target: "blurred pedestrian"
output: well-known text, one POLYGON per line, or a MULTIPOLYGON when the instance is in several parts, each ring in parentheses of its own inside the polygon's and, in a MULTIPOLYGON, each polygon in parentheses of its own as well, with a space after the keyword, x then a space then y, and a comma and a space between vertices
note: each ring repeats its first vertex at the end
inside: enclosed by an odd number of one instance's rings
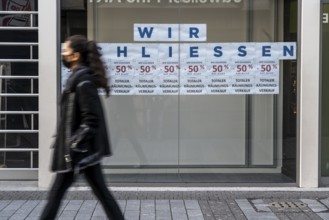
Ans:
POLYGON ((41 215, 41 220, 50 220, 55 219, 62 198, 79 173, 83 173, 95 194, 102 204, 105 211, 109 219, 114 220, 124 220, 123 215, 118 204, 106 186, 100 165, 102 157, 111 155, 110 143, 106 127, 104 115, 100 99, 98 95, 98 88, 102 88, 108 97, 109 93, 109 87, 104 66, 100 58, 101 56, 98 50, 97 45, 94 41, 88 41, 84 36, 78 35, 68 37, 63 46, 62 57, 62 61, 65 66, 70 69, 72 73, 68 78, 61 98, 60 109, 60 119, 54 145, 53 159, 51 169, 56 175, 54 182, 50 191, 48 201, 41 215))

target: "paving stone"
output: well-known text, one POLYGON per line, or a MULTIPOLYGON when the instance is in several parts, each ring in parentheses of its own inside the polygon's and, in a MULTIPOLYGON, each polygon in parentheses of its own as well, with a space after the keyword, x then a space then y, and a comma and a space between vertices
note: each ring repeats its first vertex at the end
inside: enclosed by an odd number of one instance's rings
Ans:
POLYGON ((15 214, 10 217, 9 220, 21 220, 26 218, 31 212, 40 202, 41 201, 37 201, 33 200, 34 201, 28 201, 15 212, 15 214))
POLYGON ((139 211, 141 206, 140 202, 141 203, 139 200, 128 200, 126 204, 126 211, 139 211))
POLYGON ((171 214, 170 210, 156 210, 156 218, 171 218, 172 215, 171 214))
POLYGON ((39 220, 39 217, 28 217, 26 218, 24 219, 26 220, 39 220))
POLYGON ((75 211, 79 210, 83 202, 83 200, 71 200, 66 206, 64 210, 68 210, 75 211))
POLYGON ((200 211, 202 210, 187 210, 187 214, 189 218, 203 216, 202 212, 200 211))
POLYGON ((89 220, 93 217, 90 215, 75 215, 77 216, 73 219, 78 220, 89 220))
POLYGON ((44 205, 45 207, 47 201, 43 200, 39 202, 37 206, 33 209, 31 213, 29 214, 27 219, 29 219, 38 218, 41 214, 41 213, 44 208, 44 205))
POLYGON ((251 200, 251 202, 252 202, 256 209, 256 211, 261 212, 272 212, 270 208, 269 209, 269 205, 265 203, 262 199, 257 199, 255 200, 251 200))
POLYGON ((77 217, 84 218, 89 217, 89 219, 92 215, 96 207, 97 203, 97 201, 93 200, 85 200, 87 201, 83 201, 82 205, 81 205, 79 210, 78 211, 76 219, 80 219, 77 217))
POLYGON ((199 201, 199 204, 202 212, 205 219, 206 220, 215 220, 215 218, 213 214, 209 204, 208 201, 207 201, 201 200, 203 201, 199 201))
POLYGON ((107 217, 101 216, 94 216, 90 219, 93 220, 108 220, 107 217))
POLYGON ((154 212, 154 214, 145 213, 141 213, 140 218, 140 220, 155 220, 156 216, 154 212))
POLYGON ((270 212, 263 213, 255 211, 254 209, 247 199, 240 199, 235 201, 237 202, 237 203, 247 218, 247 219, 258 220, 262 220, 266 219, 270 220, 278 220, 278 219, 274 213, 270 212))
POLYGON ((126 207, 126 202, 128 201, 124 200, 119 200, 117 201, 120 208, 122 212, 124 212, 126 207))
POLYGON ((170 210, 170 204, 169 200, 156 200, 155 202, 156 206, 156 210, 170 210))
POLYGON ((230 200, 230 199, 226 201, 227 205, 229 208, 231 212, 235 219, 240 220, 245 220, 247 219, 238 205, 234 200, 230 200))
POLYGON ((324 220, 329 220, 329 213, 318 213, 318 216, 322 218, 324 220))
POLYGON ((286 213, 286 214, 290 219, 303 220, 313 220, 309 217, 304 213, 286 213))
POLYGON ((173 220, 188 220, 188 218, 186 214, 182 213, 176 213, 178 214, 173 214, 172 217, 173 220))
POLYGON ((101 203, 98 202, 95 209, 93 214, 92 217, 92 218, 97 217, 106 217, 105 211, 104 210, 101 204, 101 203))
POLYGON ((328 208, 324 206, 324 205, 319 202, 315 200, 309 199, 301 199, 302 202, 308 205, 308 206, 312 211, 318 213, 316 212, 320 212, 327 211, 328 209, 328 208))
POLYGON ((329 207, 329 198, 325 198, 327 199, 321 199, 320 202, 324 204, 328 209, 329 207))
MULTIPOLYGON (((323 218, 318 214, 322 214, 321 213, 317 213, 309 212, 310 213, 305 213, 310 219, 315 220, 323 220, 323 218)), ((328 216, 323 216, 326 217, 328 216)))
POLYGON ((179 219, 183 220, 187 220, 188 219, 184 202, 183 200, 170 200, 170 205, 172 216, 173 219, 175 220, 179 220, 179 219))
POLYGON ((186 209, 188 210, 190 209, 194 209, 199 210, 200 208, 200 206, 197 200, 184 200, 186 209))
POLYGON ((75 215, 76 217, 77 211, 73 210, 64 210, 59 217, 60 218, 70 218, 74 219, 75 215))
POLYGON ((0 200, 0 211, 10 204, 11 202, 11 200, 0 200))
POLYGON ((276 216, 281 220, 292 220, 290 218, 283 213, 276 213, 276 216))
POLYGON ((155 201, 153 200, 142 200, 141 203, 141 214, 155 214, 155 201))
POLYGON ((57 214, 57 217, 59 217, 62 213, 69 202, 69 200, 64 200, 62 201, 57 214))
POLYGON ((140 215, 140 211, 138 209, 137 211, 133 210, 127 210, 124 214, 125 220, 139 220, 140 215))
POLYGON ((170 217, 158 217, 157 215, 156 220, 172 220, 172 218, 170 217))
POLYGON ((16 200, 12 201, 3 209, 2 210, 0 213, 0 217, 11 217, 25 202, 26 204, 26 200, 16 200))
POLYGON ((73 217, 71 216, 61 216, 57 219, 60 220, 74 220, 75 219, 73 215, 73 217))

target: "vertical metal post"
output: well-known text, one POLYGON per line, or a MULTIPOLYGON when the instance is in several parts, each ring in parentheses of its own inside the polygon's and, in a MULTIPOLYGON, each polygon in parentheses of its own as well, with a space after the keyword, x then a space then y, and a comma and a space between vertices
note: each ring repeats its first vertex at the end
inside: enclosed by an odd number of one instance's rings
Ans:
POLYGON ((30 168, 33 168, 33 151, 30 151, 30 168))
POLYGON ((34 114, 31 114, 31 130, 34 130, 34 114))
POLYGON ((33 47, 34 46, 30 45, 30 59, 33 60, 33 47))
POLYGON ((34 85, 34 79, 32 77, 31 82, 31 94, 33 94, 34 90, 33 91, 34 85))

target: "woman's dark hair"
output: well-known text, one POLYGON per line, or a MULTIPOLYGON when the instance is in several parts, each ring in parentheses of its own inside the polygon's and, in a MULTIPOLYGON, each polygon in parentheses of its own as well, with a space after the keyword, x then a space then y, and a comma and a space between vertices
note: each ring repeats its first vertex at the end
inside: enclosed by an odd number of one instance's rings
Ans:
POLYGON ((106 71, 103 63, 101 59, 101 54, 98 49, 95 41, 88 41, 86 37, 81 35, 74 35, 65 40, 70 42, 70 46, 73 50, 75 52, 79 52, 81 57, 81 58, 80 62, 84 64, 90 68, 96 76, 96 82, 98 86, 103 88, 105 91, 107 96, 109 95, 110 89, 106 75, 106 71))

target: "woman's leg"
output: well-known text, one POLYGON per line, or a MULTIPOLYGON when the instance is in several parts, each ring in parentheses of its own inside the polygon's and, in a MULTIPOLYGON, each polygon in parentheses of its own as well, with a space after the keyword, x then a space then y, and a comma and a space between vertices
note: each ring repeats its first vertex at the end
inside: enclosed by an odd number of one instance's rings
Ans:
POLYGON ((72 172, 68 172, 64 173, 57 173, 56 176, 55 180, 49 193, 48 197, 48 201, 44 209, 40 218, 42 220, 51 220, 55 219, 58 210, 62 199, 66 191, 74 181, 74 173, 72 172))
POLYGON ((96 164, 96 165, 88 167, 84 169, 84 173, 87 180, 93 190, 93 191, 99 200, 100 200, 107 215, 110 220, 124 220, 124 218, 120 208, 114 197, 112 195, 109 190, 106 186, 101 169, 101 168, 100 164, 96 164))

